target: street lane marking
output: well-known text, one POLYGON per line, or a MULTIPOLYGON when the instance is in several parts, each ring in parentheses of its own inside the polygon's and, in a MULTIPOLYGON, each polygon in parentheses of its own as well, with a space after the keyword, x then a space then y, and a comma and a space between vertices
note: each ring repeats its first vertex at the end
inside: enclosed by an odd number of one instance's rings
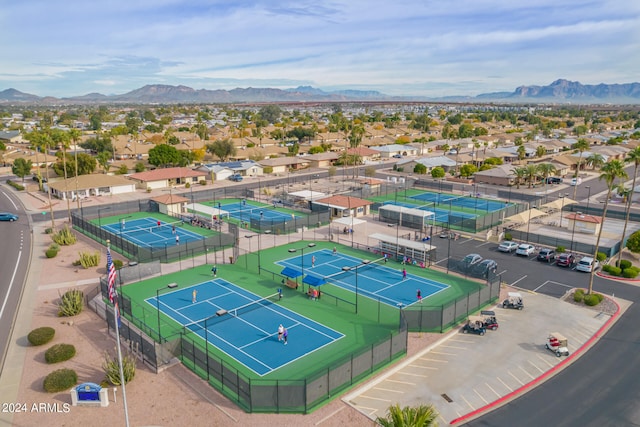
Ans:
POLYGON ((9 283, 9 287, 8 288, 1 308, 0 309, 0 319, 2 319, 2 316, 4 312, 8 299, 11 294, 11 290, 14 283, 18 267, 20 266, 20 261, 22 254, 22 250, 18 251, 18 256, 16 261, 14 270, 9 283))

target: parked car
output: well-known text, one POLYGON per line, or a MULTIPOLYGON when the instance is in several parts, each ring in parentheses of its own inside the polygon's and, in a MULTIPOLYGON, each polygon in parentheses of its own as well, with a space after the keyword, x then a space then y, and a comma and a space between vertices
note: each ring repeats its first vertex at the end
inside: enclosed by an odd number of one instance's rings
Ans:
POLYGON ((549 184, 560 184, 563 182, 562 178, 558 177, 547 177, 546 179, 546 183, 549 184))
POLYGON ((403 156, 400 154, 394 154, 392 157, 394 158, 401 159, 403 156))
POLYGON ((570 186, 574 186, 578 185, 582 183, 582 179, 578 177, 579 178, 572 178, 570 186))
POLYGON ((228 179, 235 182, 239 182, 243 180, 243 179, 242 175, 236 174, 229 176, 229 178, 228 179))
POLYGON ((497 261, 489 259, 484 259, 478 263, 473 267, 475 271, 481 275, 481 276, 486 277, 489 272, 496 273, 497 269, 497 261))
POLYGON ((469 254, 463 258, 462 262, 467 266, 471 266, 476 264, 482 261, 482 257, 478 254, 469 254))
POLYGON ((481 316, 469 316, 469 318, 461 331, 466 334, 469 333, 474 333, 480 335, 485 335, 486 331, 486 327, 484 325, 484 318, 481 316))
POLYGON ((516 250, 516 255, 523 256, 528 256, 532 255, 535 251, 535 247, 533 245, 527 244, 520 244, 516 250))
POLYGON ((561 253, 556 259, 556 265, 562 267, 572 267, 576 264, 576 259, 574 255, 569 253, 561 253))
POLYGON ((539 252, 537 257, 538 261, 544 261, 548 263, 550 263, 554 261, 556 257, 556 251, 552 249, 544 248, 539 251, 539 252))
POLYGON ((11 222, 16 221, 19 219, 18 215, 6 212, 0 212, 0 221, 7 221, 11 222))
POLYGON ((596 270, 599 266, 599 262, 593 258, 591 257, 582 257, 578 262, 576 266, 576 270, 578 271, 587 272, 592 272, 592 270, 596 270))
POLYGON ((518 243, 517 242, 509 241, 502 241, 498 247, 498 251, 510 253, 516 251, 518 247, 518 243))

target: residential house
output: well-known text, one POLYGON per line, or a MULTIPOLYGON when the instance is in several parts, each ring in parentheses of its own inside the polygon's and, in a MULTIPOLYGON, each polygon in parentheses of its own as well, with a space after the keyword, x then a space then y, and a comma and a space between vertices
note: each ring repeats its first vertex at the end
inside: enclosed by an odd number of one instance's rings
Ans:
POLYGON ((306 156, 302 157, 281 157, 266 159, 262 160, 258 162, 262 168, 267 167, 272 167, 272 173, 275 174, 285 173, 291 170, 298 170, 308 168, 313 161, 310 158, 313 156, 306 156))
POLYGON ((409 144, 404 145, 400 144, 393 144, 389 145, 379 146, 372 149, 379 152, 382 159, 387 159, 391 158, 396 155, 405 156, 415 156, 420 150, 409 144))
POLYGON ((503 164, 487 170, 476 172, 474 176, 475 182, 479 184, 487 184, 507 186, 513 186, 516 182, 516 176, 514 172, 515 166, 508 164, 503 164))
POLYGON ((136 191, 136 184, 122 176, 99 174, 91 174, 89 175, 80 175, 76 178, 72 177, 45 184, 50 188, 53 196, 65 200, 75 200, 77 197, 81 199, 89 197, 118 194, 131 193, 136 191))
POLYGON ((311 202, 313 211, 313 205, 323 206, 329 209, 332 217, 360 217, 368 215, 370 212, 370 208, 373 203, 371 201, 350 196, 338 195, 334 195, 328 197, 314 200, 311 202))
POLYGON ((208 179, 208 174, 205 172, 182 167, 175 167, 173 168, 164 168, 136 173, 129 175, 128 178, 136 183, 136 188, 147 189, 154 189, 167 188, 178 185, 184 185, 188 183, 195 186, 199 181, 208 179))

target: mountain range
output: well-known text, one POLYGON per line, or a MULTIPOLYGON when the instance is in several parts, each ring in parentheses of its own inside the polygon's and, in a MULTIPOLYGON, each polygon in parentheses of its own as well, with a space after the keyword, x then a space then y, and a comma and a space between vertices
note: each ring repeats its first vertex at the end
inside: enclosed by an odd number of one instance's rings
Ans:
POLYGON ((107 95, 92 93, 81 96, 59 98, 38 96, 21 92, 12 88, 0 92, 0 104, 39 104, 44 105, 67 104, 105 104, 109 103, 132 104, 216 103, 230 103, 309 102, 354 102, 358 101, 405 102, 439 102, 514 103, 615 104, 640 104, 640 83, 587 85, 563 79, 559 79, 546 86, 520 86, 512 92, 498 92, 482 94, 473 97, 467 96, 452 96, 436 98, 391 96, 375 91, 346 90, 342 91, 326 91, 308 86, 300 86, 292 89, 258 88, 238 88, 230 90, 222 90, 194 89, 186 86, 160 85, 148 85, 121 95, 107 95))

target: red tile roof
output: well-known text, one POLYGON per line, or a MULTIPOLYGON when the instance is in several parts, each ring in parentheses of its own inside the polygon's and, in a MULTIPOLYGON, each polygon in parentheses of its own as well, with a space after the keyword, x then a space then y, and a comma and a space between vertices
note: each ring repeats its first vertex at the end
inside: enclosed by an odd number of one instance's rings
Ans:
POLYGON ((326 198, 314 200, 315 203, 319 203, 347 208, 354 208, 361 207, 374 204, 373 202, 355 197, 339 195, 335 195, 326 198))

